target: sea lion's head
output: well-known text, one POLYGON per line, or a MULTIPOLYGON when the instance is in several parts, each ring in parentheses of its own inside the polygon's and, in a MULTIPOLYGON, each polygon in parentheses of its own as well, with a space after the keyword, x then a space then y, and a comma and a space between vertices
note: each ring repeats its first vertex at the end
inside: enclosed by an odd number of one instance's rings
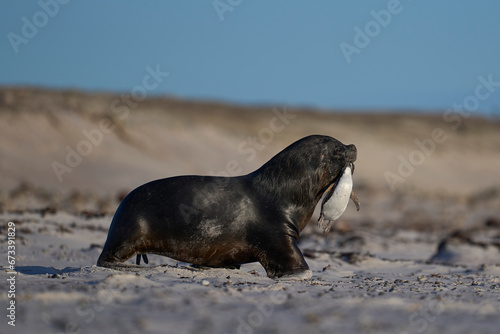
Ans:
POLYGON ((357 157, 357 150, 355 145, 345 145, 337 139, 328 136, 318 135, 313 135, 301 139, 293 143, 277 154, 259 169, 251 174, 260 185, 259 189, 265 189, 266 193, 278 194, 273 196, 283 199, 291 196, 293 204, 315 205, 325 192, 329 188, 341 177, 346 167, 350 166, 352 171, 357 157))
POLYGON ((357 148, 354 144, 346 145, 335 139, 330 137, 325 137, 325 145, 323 150, 321 163, 323 167, 322 179, 327 182, 329 186, 337 181, 342 175, 346 167, 351 167, 351 171, 354 172, 354 163, 357 158, 357 148))
POLYGON ((357 150, 355 145, 346 145, 332 137, 320 135, 313 135, 301 139, 293 143, 277 154, 260 168, 249 175, 255 188, 268 201, 277 201, 290 212, 297 216, 302 216, 301 220, 296 223, 299 231, 303 230, 312 216, 318 201, 330 190, 334 189, 347 167, 350 167, 352 172, 357 156, 357 150))
POLYGON ((354 171, 354 163, 357 157, 357 150, 355 145, 345 145, 337 140, 332 139, 326 149, 323 159, 326 166, 323 180, 328 182, 327 186, 323 188, 320 194, 325 194, 321 206, 321 211, 318 223, 326 234, 335 220, 339 218, 346 209, 349 199, 352 199, 355 204, 358 211, 360 207, 358 199, 352 190, 352 174, 354 171))

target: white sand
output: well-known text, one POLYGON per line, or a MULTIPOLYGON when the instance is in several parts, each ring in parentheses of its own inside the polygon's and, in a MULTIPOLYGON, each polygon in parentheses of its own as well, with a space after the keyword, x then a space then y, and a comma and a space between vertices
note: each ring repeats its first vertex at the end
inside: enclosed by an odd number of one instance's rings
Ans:
MULTIPOLYGON (((352 333, 421 333, 497 333, 500 313, 500 265, 445 266, 425 262, 435 250, 436 242, 424 242, 433 238, 420 232, 403 233, 388 237, 374 229, 358 234, 371 242, 362 247, 370 253, 360 252, 352 255, 332 246, 340 237, 311 234, 303 239, 300 246, 309 256, 307 260, 313 272, 313 278, 302 282, 275 281, 266 277, 263 268, 257 263, 244 265, 240 270, 214 269, 199 270, 166 258, 150 255, 150 267, 138 273, 120 272, 94 266, 101 249, 93 244, 102 245, 111 216, 88 220, 62 213, 44 217, 34 214, 2 214, 1 221, 15 221, 17 230, 16 305, 16 328, 11 328, 4 320, 0 325, 1 333, 60 333, 133 333, 137 332, 158 333, 352 333), (321 237, 327 242, 322 247, 315 239, 321 237)), ((10 275, 5 268, 0 274, 4 282, 10 275)), ((6 306, 7 294, 2 292, 0 299, 6 306)), ((7 242, 1 241, 0 246, 5 249, 7 242)))

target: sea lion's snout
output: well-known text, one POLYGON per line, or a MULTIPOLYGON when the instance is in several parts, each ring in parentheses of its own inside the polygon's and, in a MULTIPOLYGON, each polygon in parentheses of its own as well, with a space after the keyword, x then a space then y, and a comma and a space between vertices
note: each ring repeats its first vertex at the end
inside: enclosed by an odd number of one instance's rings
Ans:
POLYGON ((356 161, 357 155, 357 149, 355 145, 351 144, 352 145, 347 145, 345 151, 344 155, 346 159, 347 162, 352 163, 355 161, 356 161))

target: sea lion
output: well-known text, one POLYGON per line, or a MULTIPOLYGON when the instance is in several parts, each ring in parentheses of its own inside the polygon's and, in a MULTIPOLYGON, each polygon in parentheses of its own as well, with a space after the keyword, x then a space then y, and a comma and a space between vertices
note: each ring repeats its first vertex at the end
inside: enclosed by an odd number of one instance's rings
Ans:
POLYGON ((360 208, 359 200, 352 190, 353 185, 352 176, 354 170, 354 165, 350 165, 345 167, 340 177, 331 187, 326 193, 323 199, 321 207, 321 213, 318 221, 318 225, 323 228, 325 233, 329 232, 332 224, 336 220, 343 214, 347 207, 350 198, 354 202, 358 212, 360 208))
POLYGON ((299 235, 309 221, 317 204, 328 189, 338 181, 347 166, 352 166, 358 154, 355 145, 345 145, 329 136, 313 135, 296 141, 277 154, 260 168, 249 174, 235 177, 191 176, 179 176, 152 181, 137 188, 127 195, 118 208, 113 218, 103 250, 97 262, 98 266, 121 269, 139 266, 123 263, 136 254, 136 263, 140 263, 140 258, 146 254, 157 254, 192 264, 213 267, 226 267, 239 268, 241 264, 259 261, 270 278, 305 279, 312 277, 312 273, 297 245, 299 235))

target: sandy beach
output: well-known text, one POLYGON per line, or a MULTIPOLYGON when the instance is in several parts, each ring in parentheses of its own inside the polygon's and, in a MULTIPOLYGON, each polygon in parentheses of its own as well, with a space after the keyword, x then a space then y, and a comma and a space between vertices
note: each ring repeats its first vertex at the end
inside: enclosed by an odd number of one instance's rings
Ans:
POLYGON ((0 247, 2 254, 0 277, 4 283, 0 296, 4 312, 0 333, 396 333, 498 333, 500 321, 500 124, 497 120, 434 111, 425 113, 374 111, 324 111, 284 106, 242 106, 203 101, 187 101, 171 98, 149 98, 130 106, 120 100, 120 95, 25 88, 1 88, 0 93, 0 247), (103 246, 114 211, 127 193, 147 181, 178 175, 242 175, 253 171, 289 144, 310 134, 328 135, 358 148, 353 187, 362 205, 358 213, 352 203, 327 235, 317 225, 319 207, 301 236, 299 246, 313 272, 313 278, 299 282, 269 279, 260 263, 245 264, 239 270, 198 268, 169 258, 151 255, 149 265, 138 272, 117 271, 94 266, 103 246))

